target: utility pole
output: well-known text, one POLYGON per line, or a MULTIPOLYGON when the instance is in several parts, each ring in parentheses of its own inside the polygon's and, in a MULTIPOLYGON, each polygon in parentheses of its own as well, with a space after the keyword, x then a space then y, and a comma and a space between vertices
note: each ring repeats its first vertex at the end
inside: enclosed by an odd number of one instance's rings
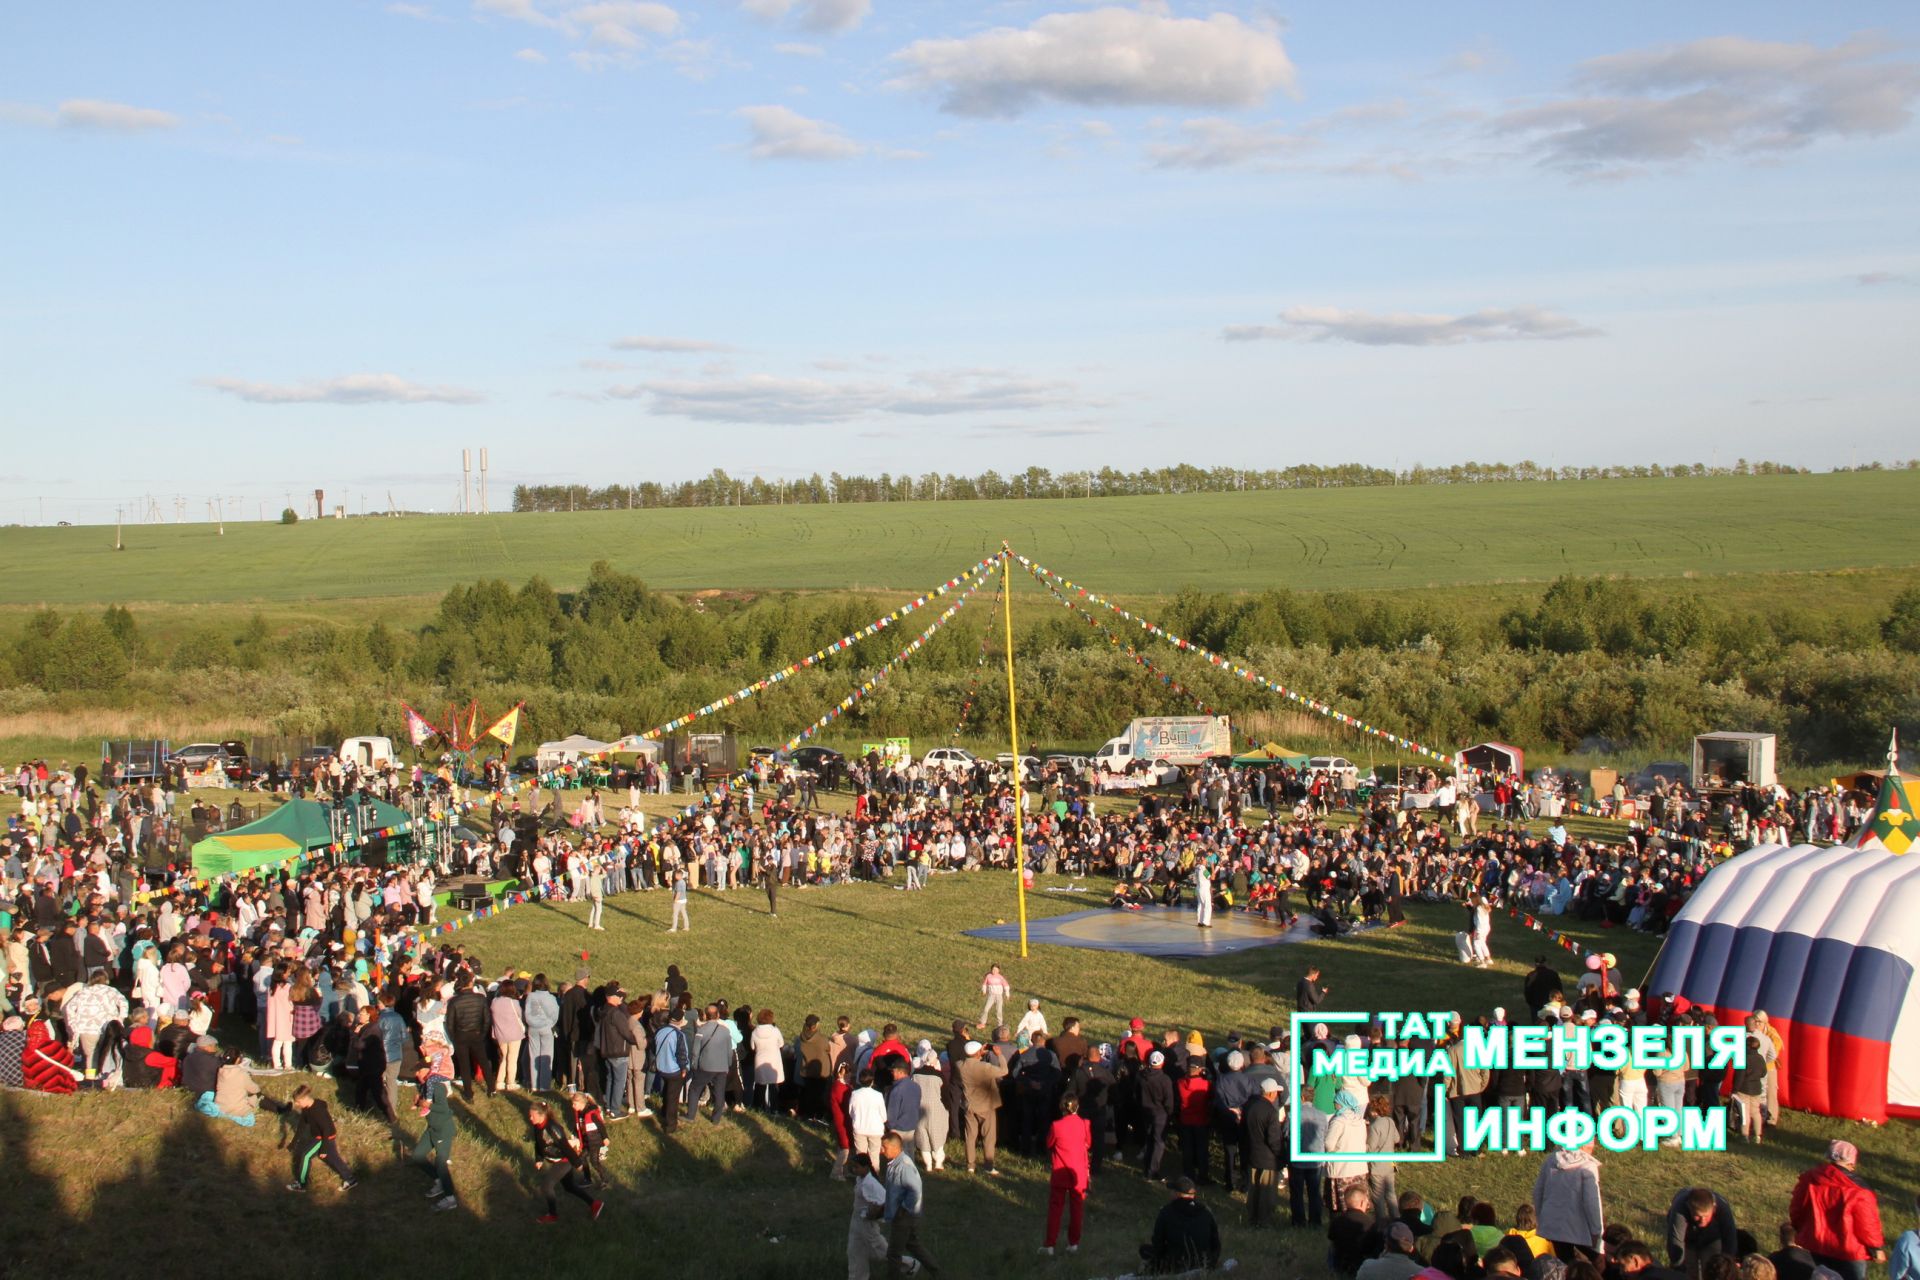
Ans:
POLYGON ((123 515, 124 508, 116 507, 116 541, 115 550, 119 551, 123 549, 122 531, 123 515))

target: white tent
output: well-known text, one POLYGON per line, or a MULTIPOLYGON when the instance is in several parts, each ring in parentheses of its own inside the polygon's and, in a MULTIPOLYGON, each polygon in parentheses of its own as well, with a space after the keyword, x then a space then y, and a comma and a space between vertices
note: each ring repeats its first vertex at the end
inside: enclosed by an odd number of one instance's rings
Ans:
POLYGON ((550 768, 564 763, 577 762, 581 757, 595 754, 608 750, 612 744, 577 734, 564 739, 540 744, 536 752, 536 764, 542 768, 550 768))
POLYGON ((666 747, 665 743, 657 739, 648 739, 636 734, 624 737, 608 745, 608 750, 613 753, 632 754, 657 762, 663 760, 666 747))

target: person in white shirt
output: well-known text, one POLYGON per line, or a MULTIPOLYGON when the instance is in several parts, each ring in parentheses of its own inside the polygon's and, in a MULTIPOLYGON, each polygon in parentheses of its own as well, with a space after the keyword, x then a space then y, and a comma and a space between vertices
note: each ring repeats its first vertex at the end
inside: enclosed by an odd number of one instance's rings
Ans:
POLYGON ((883 1264, 887 1258, 888 1242, 880 1227, 886 1201, 886 1188, 874 1173, 873 1162, 863 1151, 851 1157, 850 1165, 855 1179, 852 1211, 848 1234, 848 1280, 869 1280, 876 1264, 883 1264))
POLYGON ((1015 1030, 1015 1039, 1025 1036, 1030 1040, 1032 1035, 1036 1032, 1050 1035, 1046 1017, 1041 1011, 1039 998, 1029 999, 1027 1010, 1020 1020, 1015 1030))
POLYGON ((873 1085, 873 1072, 869 1069, 862 1069, 859 1074, 859 1085, 848 1098, 849 1114, 855 1159, 866 1158, 872 1167, 878 1167, 880 1162, 880 1142, 886 1131, 886 1102, 884 1097, 873 1085))

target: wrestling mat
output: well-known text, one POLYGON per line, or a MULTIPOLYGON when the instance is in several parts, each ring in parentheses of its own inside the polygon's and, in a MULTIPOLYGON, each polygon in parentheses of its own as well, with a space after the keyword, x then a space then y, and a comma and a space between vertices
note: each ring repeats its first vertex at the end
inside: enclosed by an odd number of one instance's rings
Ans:
MULTIPOLYGON (((1157 958, 1198 958, 1232 954, 1250 949, 1312 938, 1308 917, 1303 916, 1292 929, 1241 913, 1217 910, 1211 928, 1198 928, 1192 907, 1176 909, 1155 905, 1136 911, 1102 908, 1029 920, 1028 941, 1096 950, 1126 952, 1157 958)), ((1018 924, 1002 924, 966 931, 967 936, 998 940, 1019 940, 1018 924)))

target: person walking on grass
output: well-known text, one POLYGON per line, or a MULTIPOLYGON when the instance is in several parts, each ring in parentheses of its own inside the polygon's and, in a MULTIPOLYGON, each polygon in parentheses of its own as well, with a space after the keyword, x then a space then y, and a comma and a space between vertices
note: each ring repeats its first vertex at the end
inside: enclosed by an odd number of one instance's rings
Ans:
POLYGON ((1835 1272, 1845 1280, 1864 1280, 1869 1262, 1886 1262, 1887 1256, 1877 1202, 1873 1192, 1862 1186, 1855 1177, 1859 1153, 1855 1144, 1838 1138, 1829 1143, 1827 1162, 1801 1175, 1791 1195, 1789 1218, 1796 1232, 1796 1243, 1808 1250, 1818 1264, 1835 1272))
POLYGON ((294 1181, 288 1184, 288 1191, 305 1192, 308 1188, 312 1163, 316 1155, 340 1177, 342 1191, 350 1191, 358 1183, 338 1150, 336 1128, 327 1104, 315 1097, 310 1086, 302 1085, 295 1092, 288 1104, 294 1115, 294 1130, 290 1146, 294 1181))
MULTIPOLYGON (((426 1127, 411 1153, 412 1161, 428 1164, 435 1176, 428 1194, 436 1211, 448 1211, 459 1207, 450 1172, 451 1153, 457 1129, 450 1101, 451 1077, 422 1064, 414 1074, 420 1095, 416 1111, 426 1119, 426 1127)), ((429 1038, 423 1045, 431 1060, 446 1061, 446 1044, 429 1038)))
POLYGON ((674 873, 672 891, 672 914, 668 932, 690 931, 690 922, 688 918, 688 894, 687 877, 684 868, 677 868, 674 873))
POLYGON ((605 860, 596 857, 589 864, 585 873, 586 897, 590 904, 587 928, 594 931, 605 931, 601 922, 603 913, 607 874, 605 860))
POLYGON ((1064 1210, 1067 1229, 1067 1253, 1077 1253, 1081 1239, 1085 1201, 1090 1182, 1091 1126, 1079 1113, 1079 1099, 1069 1094, 1061 1102, 1061 1115, 1051 1125, 1046 1141, 1051 1160, 1045 1239, 1040 1251, 1045 1256, 1054 1256, 1064 1210))
POLYGON ((889 1242, 887 1256, 890 1277, 897 1278, 920 1274, 936 1276, 939 1270, 927 1253, 918 1233, 920 1220, 924 1212, 923 1186, 920 1171, 897 1134, 889 1132, 882 1141, 882 1153, 885 1163, 886 1200, 882 1219, 889 1224, 889 1242))
POLYGON ((588 1206, 590 1214, 596 1221, 603 1208, 603 1201, 593 1197, 585 1185, 581 1169, 584 1157, 581 1141, 569 1132, 546 1103, 536 1100, 530 1106, 528 1116, 532 1131, 534 1166, 545 1199, 546 1211, 535 1221, 548 1226, 559 1221, 557 1191, 563 1188, 588 1206))
POLYGON ((998 964, 992 964, 982 981, 981 989, 985 1002, 979 1021, 979 1026, 989 1029, 1004 1021, 1005 1002, 1011 990, 1011 985, 998 964))
POLYGON ((863 1152, 851 1157, 850 1166, 855 1185, 848 1235, 848 1280, 870 1280, 875 1265, 885 1265, 888 1255, 888 1243, 882 1229, 887 1197, 886 1187, 875 1174, 872 1160, 863 1152))

